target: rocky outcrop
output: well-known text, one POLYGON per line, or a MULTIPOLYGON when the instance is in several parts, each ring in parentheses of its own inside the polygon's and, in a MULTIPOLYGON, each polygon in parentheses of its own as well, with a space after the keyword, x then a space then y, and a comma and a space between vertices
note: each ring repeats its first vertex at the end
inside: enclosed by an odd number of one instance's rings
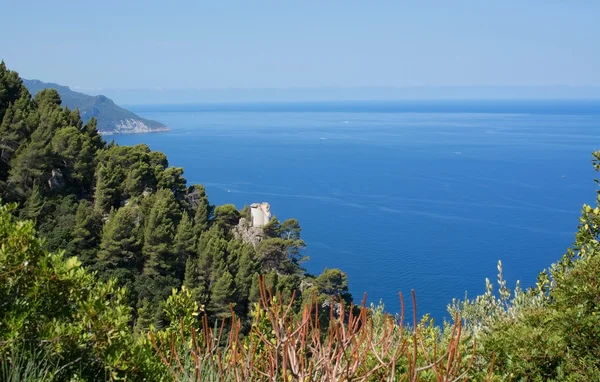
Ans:
POLYGON ((63 188, 65 186, 65 182, 64 177, 60 169, 52 169, 50 178, 48 181, 49 188, 54 191, 54 190, 58 190, 63 188))
POLYGON ((238 224, 234 227, 232 231, 235 238, 242 241, 242 242, 252 244, 256 248, 260 242, 264 237, 263 229, 260 227, 253 227, 251 223, 245 218, 241 218, 238 224))
POLYGON ((238 224, 233 229, 233 233, 236 238, 246 243, 250 243, 256 248, 260 242, 264 237, 263 227, 270 221, 271 215, 271 211, 269 203, 264 202, 260 203, 253 203, 250 207, 250 221, 246 218, 241 218, 238 224))
POLYGON ((169 128, 165 126, 153 127, 148 126, 144 121, 136 119, 124 119, 116 122, 115 130, 109 131, 104 131, 100 132, 104 135, 121 134, 147 133, 152 132, 160 132, 169 131, 169 128))

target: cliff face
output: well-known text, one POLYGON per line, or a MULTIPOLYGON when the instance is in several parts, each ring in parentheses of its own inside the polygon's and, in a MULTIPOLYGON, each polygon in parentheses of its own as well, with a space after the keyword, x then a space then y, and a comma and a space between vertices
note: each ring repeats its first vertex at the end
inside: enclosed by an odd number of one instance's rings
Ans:
POLYGON ((141 119, 132 119, 127 119, 116 121, 115 125, 115 129, 112 131, 106 131, 102 132, 103 135, 122 134, 141 133, 158 132, 169 131, 169 128, 165 126, 157 126, 151 127, 141 119))
POLYGON ((128 110, 124 109, 117 105, 110 99, 102 95, 92 96, 73 91, 67 87, 52 83, 47 83, 37 80, 23 80, 24 84, 32 95, 46 88, 56 89, 61 97, 62 105, 67 107, 72 110, 78 108, 82 118, 85 123, 93 117, 97 119, 97 128, 100 133, 106 135, 117 134, 142 133, 168 131, 170 129, 165 125, 156 121, 145 119, 128 110))
POLYGON ((255 227, 245 218, 241 218, 237 226, 233 227, 232 231, 235 238, 244 242, 251 244, 256 248, 262 239, 264 235, 262 227, 255 227))

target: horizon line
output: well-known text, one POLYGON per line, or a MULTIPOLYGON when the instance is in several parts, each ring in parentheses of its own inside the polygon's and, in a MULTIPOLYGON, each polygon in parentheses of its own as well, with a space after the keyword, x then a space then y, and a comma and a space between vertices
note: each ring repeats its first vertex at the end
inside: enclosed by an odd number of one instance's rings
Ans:
MULTIPOLYGON (((181 88, 147 87, 143 88, 135 87, 100 87, 96 88, 90 87, 84 87, 77 85, 62 85, 68 87, 74 91, 172 91, 250 91, 273 90, 279 91, 284 90, 358 90, 362 89, 377 90, 400 90, 423 89, 488 89, 492 88, 497 89, 545 89, 549 88, 564 89, 596 89, 600 90, 600 84, 588 85, 555 84, 549 85, 496 85, 491 84, 487 85, 418 85, 396 86, 378 86, 374 85, 356 86, 325 86, 321 87, 311 86, 295 86, 273 87, 233 87, 189 88, 181 88)), ((46 83, 58 84, 58 83, 50 81, 46 83)), ((47 81, 37 80, 43 82, 47 81)))

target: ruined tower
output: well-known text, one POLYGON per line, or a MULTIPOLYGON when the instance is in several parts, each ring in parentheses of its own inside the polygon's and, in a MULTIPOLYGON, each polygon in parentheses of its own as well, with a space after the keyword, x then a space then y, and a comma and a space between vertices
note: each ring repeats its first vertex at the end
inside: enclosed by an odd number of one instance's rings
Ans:
POLYGON ((270 206, 268 203, 265 202, 261 203, 255 203, 251 204, 251 221, 252 227, 261 227, 268 223, 271 217, 270 206))

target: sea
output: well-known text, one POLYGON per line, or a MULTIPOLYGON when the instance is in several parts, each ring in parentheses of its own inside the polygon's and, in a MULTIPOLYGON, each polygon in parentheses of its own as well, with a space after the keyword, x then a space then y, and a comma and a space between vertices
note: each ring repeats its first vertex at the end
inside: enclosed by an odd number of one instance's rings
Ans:
POLYGON ((399 291, 408 296, 415 290, 418 316, 428 313, 439 323, 448 318, 447 305, 455 298, 473 297, 484 292, 486 277, 496 283, 498 260, 502 261, 505 278, 510 288, 519 280, 524 288, 534 285, 538 273, 559 259, 573 241, 583 203, 595 203, 597 189, 591 153, 600 147, 600 101, 471 101, 340 102, 148 105, 129 107, 143 117, 163 122, 173 130, 163 133, 107 136, 123 146, 144 143, 167 154, 170 165, 183 167, 189 184, 199 183, 205 185, 211 204, 233 203, 239 208, 255 202, 268 202, 278 219, 296 218, 300 222, 309 260, 303 265, 310 274, 318 274, 327 268, 339 268, 347 274, 351 291, 357 304, 366 296, 368 303, 383 303, 388 312, 400 313, 399 291))

